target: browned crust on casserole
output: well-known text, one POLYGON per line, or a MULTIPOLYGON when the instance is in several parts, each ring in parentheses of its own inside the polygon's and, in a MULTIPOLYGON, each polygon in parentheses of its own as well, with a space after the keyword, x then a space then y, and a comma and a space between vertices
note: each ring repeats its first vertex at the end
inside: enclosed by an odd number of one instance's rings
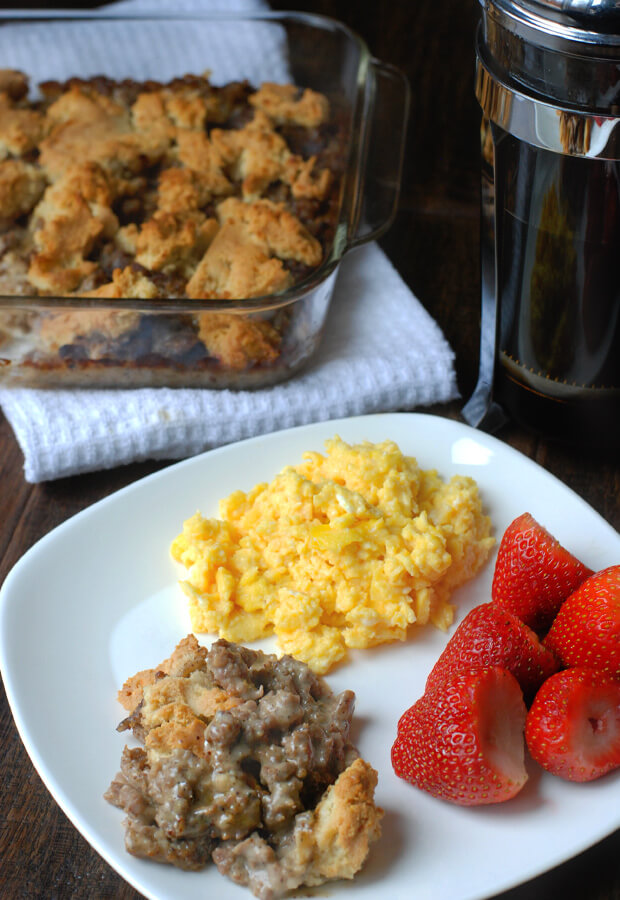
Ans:
MULTIPOLYGON (((343 142, 324 95, 292 85, 234 83, 215 87, 206 76, 187 76, 168 83, 117 81, 101 77, 40 84, 43 99, 29 100, 27 75, 13 70, 0 70, 0 291, 3 295, 111 299, 239 300, 279 294, 306 277, 325 260, 333 240, 343 164, 343 142)), ((33 348, 26 361, 32 371, 51 372, 95 365, 148 368, 159 359, 175 371, 209 358, 209 370, 238 372, 272 365, 285 350, 284 316, 268 323, 227 319, 226 314, 198 312, 193 323, 194 344, 184 339, 182 353, 175 333, 146 346, 145 332, 134 314, 122 315, 116 311, 80 312, 43 314, 30 333, 33 348), (140 329, 140 363, 129 351, 136 329, 140 329)), ((6 314, 0 314, 1 341, 14 339, 6 314)), ((290 362, 282 357, 282 371, 286 373, 290 362)))

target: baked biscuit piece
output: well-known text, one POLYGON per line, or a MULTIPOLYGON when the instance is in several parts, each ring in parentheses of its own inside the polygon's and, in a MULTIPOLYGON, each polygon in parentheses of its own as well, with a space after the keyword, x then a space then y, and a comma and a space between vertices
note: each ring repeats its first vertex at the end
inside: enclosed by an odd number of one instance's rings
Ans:
MULTIPOLYGON (((312 857, 305 883, 311 885, 317 885, 332 879, 352 879, 362 866, 368 855, 370 844, 380 836, 380 824, 384 811, 374 805, 374 794, 377 783, 377 772, 365 761, 359 757, 339 776, 334 785, 329 787, 314 811, 309 831, 312 839, 312 857)), ((297 837, 298 845, 303 844, 308 835, 303 831, 297 837)))
POLYGON ((218 205, 217 213, 222 225, 237 223, 241 223, 251 239, 267 253, 271 253, 282 259, 292 259, 310 266, 318 265, 322 258, 322 249, 319 243, 308 231, 299 220, 283 206, 264 199, 249 203, 234 198, 229 198, 218 205))
POLYGON ((208 650, 201 646, 193 634, 189 634, 178 643, 171 655, 156 667, 140 671, 126 680, 118 695, 118 700, 124 708, 131 712, 136 708, 143 698, 143 690, 146 685, 154 683, 159 673, 168 674, 176 676, 186 676, 203 667, 208 650))
POLYGON ((192 274, 197 262, 201 258, 212 241, 219 227, 216 219, 207 219, 200 213, 176 214, 159 210, 154 216, 142 225, 135 240, 136 262, 148 269, 156 271, 176 271, 188 277, 192 274))
POLYGON ((96 267, 96 263, 86 260, 97 240, 112 236, 118 228, 118 221, 109 205, 112 198, 108 182, 102 169, 94 163, 87 163, 69 166, 58 180, 46 189, 42 199, 34 211, 32 218, 34 224, 33 239, 36 252, 31 260, 28 277, 34 286, 44 292, 66 294, 77 290, 82 282, 96 267))
POLYGON ((157 287, 146 275, 130 266, 121 269, 116 267, 112 274, 112 280, 94 289, 80 292, 78 296, 109 299, 156 299, 159 295, 157 287))
POLYGON ((147 752, 162 757, 166 756, 175 751, 183 750, 188 751, 198 758, 205 758, 204 746, 206 726, 205 722, 193 716, 188 716, 185 722, 178 711, 174 721, 165 722, 147 734, 144 741, 147 752))
POLYGON ((43 116, 36 110, 15 107, 9 93, 0 92, 0 158, 25 155, 36 148, 45 132, 45 124, 43 116))
POLYGON ((316 170, 316 157, 305 158, 291 152, 284 138, 274 130, 271 119, 258 109, 253 119, 243 129, 233 130, 213 129, 211 139, 221 158, 231 170, 234 180, 242 180, 242 193, 245 200, 258 199, 271 184, 279 180, 290 185, 294 197, 309 197, 321 199, 326 196, 331 184, 331 172, 327 169, 316 170))
POLYGON ((140 227, 133 223, 127 225, 118 229, 113 238, 113 242, 115 246, 130 256, 135 256, 136 252, 137 241, 140 233, 140 227))
POLYGON ((177 86, 173 89, 165 88, 140 94, 132 107, 132 114, 136 127, 140 130, 146 130, 152 127, 159 129, 173 137, 176 129, 189 129, 201 131, 205 128, 207 120, 217 109, 216 97, 211 97, 190 86, 177 86))
POLYGON ((18 159, 5 159, 0 164, 0 220, 18 218, 30 212, 39 200, 46 186, 45 178, 38 168, 31 164, 18 159))
POLYGON ((285 139, 275 131, 269 118, 258 109, 252 120, 244 128, 231 130, 213 129, 211 136, 211 141, 221 157, 230 168, 234 179, 242 181, 242 195, 249 199, 260 196, 270 183, 279 179, 291 154, 285 139))
POLYGON ((243 129, 231 130, 214 129, 210 137, 221 157, 230 168, 234 179, 242 181, 242 196, 247 200, 259 198, 270 185, 279 180, 290 186, 293 196, 323 199, 327 194, 332 182, 331 172, 327 169, 316 170, 316 157, 305 158, 291 152, 284 138, 274 129, 272 119, 261 109, 257 109, 253 118, 243 129))
POLYGON ((230 710, 242 702, 239 698, 226 693, 214 683, 208 672, 202 670, 193 672, 188 676, 172 676, 156 679, 154 683, 144 687, 143 701, 139 708, 127 722, 144 741, 146 749, 162 753, 170 752, 178 749, 187 749, 199 756, 204 757, 204 741, 207 722, 211 720, 218 710, 230 710))
POLYGON ((163 170, 159 176, 156 201, 158 209, 165 213, 180 214, 197 211, 207 205, 212 197, 212 193, 205 179, 201 178, 199 173, 194 172, 187 168, 172 167, 163 170))
POLYGON ((277 124, 292 123, 306 127, 313 128, 327 121, 329 114, 329 102, 325 96, 308 88, 302 91, 293 84, 279 84, 267 82, 261 85, 260 89, 250 97, 250 104, 268 114, 277 124))
POLYGON ((281 339, 280 333, 267 322, 242 318, 232 314, 202 313, 197 316, 199 338, 204 344, 210 356, 219 359, 222 364, 234 370, 243 370, 256 363, 277 360, 281 339))
MULTIPOLYGON (((89 203, 94 212, 98 211, 107 216, 107 211, 113 202, 114 196, 110 180, 101 166, 94 162, 89 161, 71 162, 63 173, 62 177, 49 187, 45 197, 45 202, 35 212, 36 219, 48 219, 55 211, 71 202, 72 195, 78 194, 89 203)), ((110 223, 112 231, 115 223, 110 223)))
POLYGON ((81 86, 74 85, 47 109, 46 120, 50 131, 40 145, 40 163, 52 179, 59 177, 76 159, 97 162, 120 182, 118 190, 122 191, 122 181, 162 158, 169 146, 169 138, 155 127, 143 130, 135 130, 130 111, 110 98, 81 86))
POLYGON ((204 129, 210 112, 214 110, 216 105, 214 98, 206 97, 194 89, 188 87, 187 89, 180 88, 173 91, 169 90, 164 91, 165 103, 169 117, 179 129, 191 129, 199 131, 204 129))
POLYGON ((152 684, 145 686, 140 714, 141 726, 147 733, 162 724, 171 721, 182 714, 186 721, 188 716, 211 719, 218 709, 229 709, 239 704, 240 699, 229 694, 216 685, 210 674, 203 669, 199 669, 183 676, 174 676, 169 674, 167 678, 155 680, 152 684))
POLYGON ((233 190, 233 186, 223 171, 225 159, 216 143, 208 138, 204 132, 182 130, 178 132, 176 139, 178 160, 186 167, 191 170, 202 190, 207 194, 208 198, 230 194, 233 190))
POLYGON ((155 91, 142 93, 138 96, 131 108, 131 118, 134 129, 138 132, 150 135, 156 142, 160 141, 162 145, 166 147, 172 143, 176 130, 167 113, 165 102, 160 92, 155 91))
MULTIPOLYGON (((40 163, 52 180, 58 178, 77 160, 87 160, 103 164, 118 152, 119 162, 124 141, 132 135, 131 120, 126 109, 108 98, 74 84, 48 107, 46 116, 49 132, 40 147, 40 163)), ((121 157, 127 157, 126 151, 121 157)))
POLYGON ((250 203, 231 197, 220 203, 216 210, 222 226, 187 284, 188 297, 197 299, 214 297, 243 299, 281 292, 291 284, 292 278, 281 259, 293 259, 308 265, 317 265, 322 259, 322 247, 310 234, 300 221, 282 206, 267 200, 261 200, 250 203))
POLYGON ((22 71, 11 69, 0 69, 0 93, 5 94, 13 101, 18 101, 22 100, 27 96, 29 89, 29 81, 27 76, 22 71))
POLYGON ((79 121, 84 124, 101 121, 103 119, 115 119, 127 116, 125 107, 111 98, 85 83, 79 84, 73 83, 47 108, 46 117, 49 124, 53 126, 71 121, 79 121))
POLYGON ((241 299, 266 295, 282 291, 291 284, 292 278, 280 260, 270 255, 253 240, 243 224, 227 223, 219 230, 186 286, 187 295, 193 299, 219 298, 224 299, 241 299))
POLYGON ((320 200, 324 199, 327 195, 331 186, 333 178, 331 171, 327 168, 321 169, 316 169, 316 157, 311 157, 306 160, 297 155, 291 155, 285 164, 281 179, 290 185, 292 195, 296 198, 304 198, 320 200))
POLYGON ((37 238, 38 251, 32 258, 28 272, 29 282, 42 294, 53 294, 59 296, 65 296, 77 290, 82 282, 97 269, 97 263, 84 259, 102 232, 102 227, 90 213, 88 207, 83 201, 76 199, 74 204, 49 223, 42 234, 37 238))
POLYGON ((160 754, 182 749, 190 750, 198 756, 204 756, 204 742, 206 725, 218 710, 228 710, 240 704, 240 699, 225 692, 215 684, 211 674, 203 668, 184 676, 175 676, 158 671, 154 675, 154 681, 143 685, 141 702, 128 718, 121 723, 120 730, 131 728, 144 743, 147 750, 160 754))

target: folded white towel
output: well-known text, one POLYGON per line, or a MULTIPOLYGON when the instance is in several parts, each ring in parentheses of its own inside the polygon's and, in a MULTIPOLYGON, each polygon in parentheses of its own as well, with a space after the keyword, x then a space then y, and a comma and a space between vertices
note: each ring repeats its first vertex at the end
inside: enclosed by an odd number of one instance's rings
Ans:
MULTIPOLYGON (((33 483, 151 458, 180 459, 218 445, 288 427, 350 415, 401 410, 448 401, 458 396, 452 351, 438 327, 375 243, 349 253, 341 265, 322 343, 310 366, 300 375, 281 385, 254 391, 178 389, 108 390, 36 390, 16 388, 0 389, 0 403, 23 451, 25 479, 33 483)), ((76 61, 57 53, 54 60, 36 53, 37 29, 20 40, 1 40, 6 65, 29 68, 32 78, 67 77, 75 71, 76 61), (39 57, 46 72, 31 71, 39 57)), ((254 35, 249 34, 243 64, 260 67, 244 74, 260 81, 260 68, 268 57, 286 70, 285 46, 275 34, 254 53, 254 35)), ((105 49, 115 53, 126 77, 138 48, 124 53, 122 27, 112 24, 105 27, 119 30, 105 40, 105 49)), ((232 8, 230 0, 176 0, 175 12, 232 8)), ((124 0, 114 6, 120 11, 165 10, 164 5, 141 0, 124 0)), ((89 50, 88 42, 70 42, 86 56, 80 71, 99 66, 94 55, 102 50, 100 41, 89 50)), ((211 55, 223 81, 228 77, 229 54, 212 47, 211 55)), ((259 0, 234 0, 234 9, 264 9, 259 0)), ((204 60, 204 47, 198 42, 199 57, 204 60)), ((188 71, 192 71, 192 59, 187 58, 188 71)))

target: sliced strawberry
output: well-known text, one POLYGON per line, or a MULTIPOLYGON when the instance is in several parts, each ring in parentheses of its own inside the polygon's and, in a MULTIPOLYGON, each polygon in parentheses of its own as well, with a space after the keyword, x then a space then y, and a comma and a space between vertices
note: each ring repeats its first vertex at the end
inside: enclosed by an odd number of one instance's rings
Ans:
POLYGON ((464 806, 498 803, 512 798, 521 790, 527 778, 524 762, 524 744, 523 733, 526 709, 518 682, 511 673, 500 667, 486 667, 449 676, 433 690, 427 692, 401 717, 391 755, 394 771, 400 777, 436 797, 464 806))
POLYGON ((620 683, 603 672, 584 667, 574 667, 554 674, 540 688, 527 715, 525 732, 527 745, 532 757, 549 772, 571 781, 582 782, 593 780, 620 766, 620 683))
POLYGON ((616 678, 620 677, 620 565, 615 565, 601 571, 588 578, 562 605, 543 643, 559 657, 564 666, 586 666, 604 671, 616 678))
POLYGON ((426 690, 432 689, 448 676, 457 672, 478 667, 498 665, 510 671, 517 679, 525 695, 532 697, 542 682, 559 668, 559 663, 552 652, 542 645, 537 635, 516 616, 506 609, 493 603, 486 603, 476 607, 467 614, 454 633, 428 676, 426 690))
POLYGON ((539 632, 548 628, 564 600, 593 572, 567 550, 542 526, 528 513, 524 513, 512 522, 505 531, 499 546, 492 586, 492 601, 507 608, 533 629, 539 632))

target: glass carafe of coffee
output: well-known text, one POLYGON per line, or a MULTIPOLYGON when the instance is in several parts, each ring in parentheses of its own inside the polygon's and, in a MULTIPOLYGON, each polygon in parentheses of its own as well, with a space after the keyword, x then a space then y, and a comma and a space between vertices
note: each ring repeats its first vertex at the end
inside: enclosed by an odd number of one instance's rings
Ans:
POLYGON ((476 94, 482 109, 482 210, 481 233, 482 335, 479 379, 475 392, 463 411, 468 423, 493 431, 507 416, 544 435, 593 445, 620 446, 620 0, 480 0, 482 9, 476 49, 476 94))

